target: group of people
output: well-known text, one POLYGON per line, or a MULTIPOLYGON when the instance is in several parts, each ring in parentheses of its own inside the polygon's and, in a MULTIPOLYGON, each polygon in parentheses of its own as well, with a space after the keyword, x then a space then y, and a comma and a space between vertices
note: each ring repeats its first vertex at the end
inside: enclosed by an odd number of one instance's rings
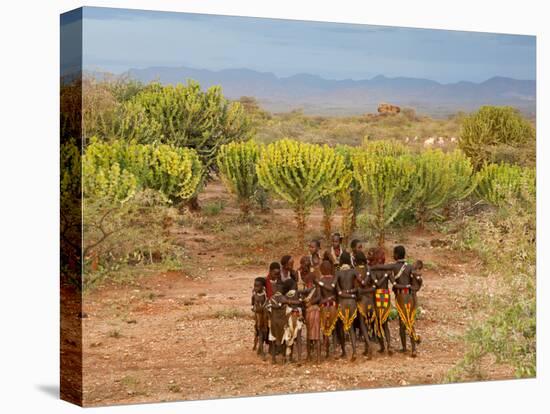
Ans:
POLYGON ((365 255, 361 240, 352 240, 349 251, 343 246, 341 234, 335 233, 332 237, 330 247, 322 254, 320 240, 312 240, 309 245, 309 254, 301 258, 298 268, 294 270, 294 259, 288 255, 282 257, 280 261, 271 263, 267 277, 255 278, 251 301, 255 319, 254 336, 254 349, 264 358, 266 345, 272 357, 272 363, 276 362, 277 355, 282 355, 283 361, 301 359, 302 347, 302 328, 306 333, 307 360, 311 360, 315 350, 317 363, 321 358, 321 346, 324 347, 326 358, 330 357, 330 345, 340 343, 342 359, 346 357, 346 337, 351 344, 353 362, 356 358, 357 340, 364 341, 364 355, 369 359, 373 358, 369 341, 379 342, 379 352, 393 354, 388 323, 391 310, 390 283, 394 294, 395 304, 399 317, 399 330, 401 342, 401 352, 407 352, 407 337, 411 345, 411 356, 416 358, 416 346, 421 341, 415 330, 415 319, 417 304, 417 293, 422 286, 422 263, 420 259, 411 265, 405 261, 406 253, 404 246, 395 246, 393 253, 394 262, 386 264, 384 248, 370 248, 365 255))

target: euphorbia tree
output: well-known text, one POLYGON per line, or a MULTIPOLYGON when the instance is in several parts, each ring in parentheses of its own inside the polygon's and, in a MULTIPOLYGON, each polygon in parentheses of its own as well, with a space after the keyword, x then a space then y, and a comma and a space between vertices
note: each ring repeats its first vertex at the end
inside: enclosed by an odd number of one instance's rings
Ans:
POLYGON ((476 194, 488 203, 496 206, 500 206, 515 199, 520 199, 525 192, 531 194, 535 194, 535 173, 534 169, 528 168, 523 168, 519 166, 507 164, 486 164, 477 174, 477 181, 476 194))
POLYGON ((472 189, 472 177, 473 169, 469 160, 459 150, 448 154, 438 149, 425 151, 414 158, 415 170, 411 182, 411 202, 420 226, 423 227, 425 223, 436 210, 451 202, 464 198, 472 189))
POLYGON ((410 187, 415 168, 410 156, 406 155, 398 156, 380 155, 363 150, 352 154, 352 160, 354 177, 360 185, 367 198, 369 214, 371 218, 371 224, 378 234, 378 246, 384 246, 384 236, 386 227, 393 221, 398 214, 410 205, 410 187))
POLYGON ((359 150, 357 148, 343 145, 339 145, 335 149, 336 152, 344 157, 344 161, 347 169, 351 174, 352 178, 348 186, 338 193, 338 199, 342 212, 342 218, 341 229, 346 245, 356 228, 358 215, 364 207, 366 202, 366 197, 358 181, 353 175, 353 165, 351 159, 354 152, 359 150))
POLYGON ((339 204, 344 208, 349 208, 345 202, 349 199, 350 186, 353 179, 351 171, 343 170, 335 186, 337 191, 321 196, 320 200, 323 210, 323 233, 326 240, 329 241, 332 233, 332 218, 339 204))
POLYGON ((245 142, 234 142, 226 144, 221 147, 217 157, 217 163, 220 175, 227 188, 231 193, 235 194, 238 200, 239 206, 244 217, 248 217, 250 210, 253 196, 258 188, 258 177, 256 171, 256 165, 260 152, 260 147, 255 141, 250 140, 245 142))
POLYGON ((300 142, 288 139, 284 139, 270 144, 262 150, 257 165, 257 172, 260 184, 289 203, 295 212, 298 242, 303 247, 306 227, 306 219, 314 203, 324 196, 336 192, 342 176, 346 171, 343 157, 336 154, 334 150, 326 145, 322 146, 300 142))

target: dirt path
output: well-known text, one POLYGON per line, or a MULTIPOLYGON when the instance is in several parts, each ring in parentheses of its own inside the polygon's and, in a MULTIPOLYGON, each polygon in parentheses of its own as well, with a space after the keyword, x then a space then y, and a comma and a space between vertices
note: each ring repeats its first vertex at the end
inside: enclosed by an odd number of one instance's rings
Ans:
MULTIPOLYGON (((206 270, 200 279, 190 279, 178 271, 140 278, 131 286, 105 285, 85 296, 84 310, 88 317, 83 320, 84 342, 84 400, 86 405, 97 405, 274 394, 437 383, 442 381, 446 373, 462 357, 464 350, 460 337, 468 322, 468 295, 484 278, 472 272, 472 258, 461 257, 447 249, 431 247, 430 242, 435 235, 416 233, 404 235, 410 254, 423 260, 429 265, 425 273, 425 287, 418 296, 423 312, 417 323, 417 329, 423 340, 416 359, 396 353, 392 357, 375 354, 371 362, 360 356, 356 362, 329 360, 318 365, 312 363, 277 365, 262 360, 252 351, 253 323, 250 307, 250 294, 253 278, 265 274, 265 266, 248 265, 238 270, 228 270, 233 257, 217 255, 214 262, 206 255, 198 256, 206 270)), ((491 379, 512 378, 511 371, 502 367, 487 367, 491 379)), ((393 347, 398 347, 398 324, 396 320, 391 324, 393 347)))

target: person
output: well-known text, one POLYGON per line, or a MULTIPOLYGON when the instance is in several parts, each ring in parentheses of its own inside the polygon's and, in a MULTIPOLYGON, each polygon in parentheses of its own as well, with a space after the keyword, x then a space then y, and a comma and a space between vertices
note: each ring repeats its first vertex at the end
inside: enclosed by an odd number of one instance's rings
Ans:
POLYGON ((371 280, 374 288, 375 304, 375 316, 374 331, 379 341, 380 347, 378 352, 383 353, 386 349, 390 357, 393 353, 391 346, 391 340, 388 319, 391 311, 390 292, 389 288, 390 276, 388 272, 376 267, 385 264, 385 253, 383 248, 371 248, 368 253, 369 271, 371 280))
POLYGON ((268 299, 270 299, 274 293, 273 286, 280 281, 281 267, 278 262, 272 262, 269 267, 268 274, 266 278, 266 294, 268 299))
POLYGON ((357 262, 356 257, 361 251, 362 254, 363 246, 359 239, 355 239, 353 240, 352 240, 350 245, 351 251, 351 265, 353 269, 357 266, 357 262))
POLYGON ((322 262, 320 250, 321 250, 321 242, 317 239, 315 239, 310 241, 308 248, 309 250, 309 257, 311 265, 310 266, 310 271, 315 273, 317 281, 322 276, 320 268, 322 262))
POLYGON ((284 283, 279 280, 272 285, 273 289, 273 293, 268 303, 268 308, 270 319, 269 339, 271 343, 271 347, 272 363, 276 364, 276 355, 282 352, 284 364, 287 359, 287 355, 291 352, 288 348, 288 342, 290 333, 288 325, 289 319, 289 314, 293 311, 287 307, 290 305, 299 305, 301 301, 286 297, 286 295, 290 289, 290 284, 294 282, 289 279, 284 283))
POLYGON ((356 268, 360 276, 357 281, 358 295, 357 303, 359 326, 361 334, 365 341, 365 347, 364 354, 369 361, 372 357, 369 345, 369 337, 373 336, 374 330, 375 313, 374 310, 374 295, 375 287, 374 282, 370 275, 370 271, 367 267, 367 258, 361 250, 356 253, 356 268))
MULTIPOLYGON (((423 266, 423 262, 420 260, 416 260, 412 266, 413 270, 412 272, 411 291, 413 296, 414 302, 414 308, 417 312, 418 308, 417 292, 422 288, 423 284, 422 272, 423 266)), ((417 337, 416 343, 419 344, 420 342, 420 337, 417 333, 416 337, 417 337)), ((415 313, 415 320, 416 318, 416 311, 415 313)))
POLYGON ((297 361, 301 361, 302 337, 303 319, 302 300, 298 295, 296 283, 292 277, 283 282, 286 297, 288 322, 285 328, 284 339, 286 351, 286 356, 290 358, 290 362, 294 362, 294 346, 296 343, 297 351, 297 361))
POLYGON ((341 244, 343 239, 340 233, 334 233, 331 238, 331 248, 325 251, 323 256, 323 260, 326 260, 330 262, 332 266, 332 273, 334 274, 340 267, 340 258, 342 254, 345 250, 341 244))
MULTIPOLYGON (((319 304, 321 300, 321 296, 320 287, 314 283, 315 279, 315 273, 311 272, 308 272, 303 279, 304 285, 304 289, 302 292, 305 309, 306 338, 307 360, 311 360, 312 349, 316 349, 316 360, 318 364, 320 361, 320 309, 319 304)), ((309 261, 309 258, 305 256, 304 258, 309 261)))
MULTIPOLYGON (((299 290, 305 289, 305 281, 308 277, 309 273, 312 273, 312 268, 310 256, 302 256, 299 263, 299 267, 297 271, 298 286, 299 290)), ((316 277, 315 273, 313 273, 313 277, 316 277)))
POLYGON ((320 279, 313 282, 321 288, 319 289, 321 297, 319 304, 320 308, 320 326, 327 359, 329 356, 330 338, 331 338, 338 319, 338 308, 336 300, 336 287, 332 273, 332 264, 328 261, 323 261, 320 267, 320 271, 322 275, 320 279))
POLYGON ((258 355, 265 356, 264 349, 264 344, 268 343, 269 323, 269 317, 266 306, 268 301, 265 288, 266 279, 262 277, 257 277, 254 281, 254 286, 251 300, 252 306, 252 310, 254 313, 255 324, 254 328, 255 332, 254 337, 254 343, 253 350, 257 350, 258 355))
POLYGON ((373 266, 372 269, 390 272, 395 296, 395 302, 399 317, 399 329, 402 348, 400 352, 404 353, 407 352, 407 335, 409 336, 411 344, 411 357, 417 357, 416 346, 418 339, 415 329, 416 301, 411 289, 413 276, 413 267, 405 262, 406 251, 404 246, 400 245, 394 247, 393 255, 395 262, 390 264, 373 266))
POLYGON ((297 273, 294 269, 294 261, 291 255, 286 255, 281 258, 280 265, 281 263, 281 281, 284 282, 291 277, 298 284, 298 277, 297 273))
POLYGON ((342 353, 341 358, 346 358, 345 343, 345 334, 349 332, 352 348, 352 354, 351 361, 356 361, 356 346, 355 329, 352 329, 354 321, 357 315, 357 289, 355 286, 356 279, 360 278, 358 271, 351 268, 351 255, 344 250, 338 258, 339 271, 338 269, 335 274, 335 283, 337 292, 338 304, 338 316, 340 321, 339 332, 342 353))

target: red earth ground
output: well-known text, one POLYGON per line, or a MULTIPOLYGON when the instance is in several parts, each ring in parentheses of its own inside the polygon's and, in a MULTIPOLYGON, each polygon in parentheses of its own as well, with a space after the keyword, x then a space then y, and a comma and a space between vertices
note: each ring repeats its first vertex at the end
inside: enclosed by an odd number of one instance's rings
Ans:
MULTIPOLYGON (((445 248, 432 247, 430 242, 440 235, 423 231, 414 231, 400 236, 412 257, 422 259, 429 265, 424 273, 425 287, 419 294, 419 301, 423 311, 417 323, 417 330, 422 338, 417 359, 396 352, 393 356, 375 354, 371 362, 361 356, 355 361, 330 359, 319 364, 304 362, 273 366, 268 358, 265 362, 253 352, 253 322, 250 307, 250 295, 253 279, 266 273, 266 265, 234 265, 236 256, 229 251, 217 251, 217 236, 202 230, 177 228, 176 232, 204 271, 192 278, 181 271, 165 272, 150 276, 137 277, 131 284, 106 283, 84 295, 83 344, 83 403, 88 406, 147 402, 342 390, 351 389, 441 383, 448 372, 463 356, 465 348, 461 337, 472 317, 470 295, 487 284, 487 278, 476 273, 476 259, 445 248)), ((281 231, 293 231, 291 210, 276 209, 266 217, 281 231)), ((513 372, 509 367, 485 363, 484 371, 488 379, 513 378, 513 372)), ((200 201, 228 197, 218 182, 209 186, 200 201)), ((391 324, 393 348, 398 348, 398 323, 394 320, 391 324)), ((320 228, 321 211, 313 210, 310 227, 320 228)), ((235 209, 225 208, 221 214, 236 214, 235 209)), ((297 257, 304 252, 292 251, 297 257)), ((390 239, 387 248, 395 241, 390 239)))

